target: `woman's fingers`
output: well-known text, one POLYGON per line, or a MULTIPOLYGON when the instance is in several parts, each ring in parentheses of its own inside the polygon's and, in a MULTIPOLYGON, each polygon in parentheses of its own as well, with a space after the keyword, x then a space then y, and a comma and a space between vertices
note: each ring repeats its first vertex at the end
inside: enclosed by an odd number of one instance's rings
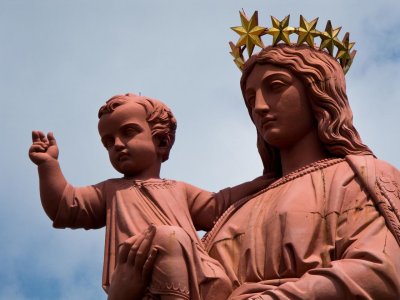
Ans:
POLYGON ((138 239, 136 241, 132 246, 128 256, 127 262, 132 265, 133 265, 137 268, 142 268, 146 259, 149 254, 150 249, 151 245, 155 232, 155 227, 154 225, 150 225, 148 229, 146 231, 139 235, 138 239))
POLYGON ((153 269, 155 260, 156 260, 158 252, 158 249, 156 248, 152 248, 148 257, 143 266, 142 274, 142 278, 144 279, 149 278, 153 269))
POLYGON ((135 265, 136 258, 136 254, 138 250, 140 245, 143 241, 145 238, 145 234, 143 233, 137 235, 137 239, 132 243, 128 253, 126 262, 131 265, 135 265))
POLYGON ((129 253, 131 249, 133 244, 135 243, 139 236, 135 235, 126 240, 118 246, 118 263, 122 264, 123 263, 127 262, 129 253))
POLYGON ((156 232, 156 228, 154 225, 150 225, 148 229, 144 232, 140 234, 133 236, 129 238, 123 243, 119 246, 118 251, 118 263, 121 264, 126 263, 135 267, 135 268, 142 269, 145 265, 152 266, 154 257, 156 254, 153 249, 151 249, 153 239, 156 232))
POLYGON ((139 246, 136 255, 135 263, 135 267, 142 269, 150 253, 150 249, 152 245, 153 239, 155 235, 156 231, 156 227, 152 224, 153 225, 150 225, 147 232, 146 231, 145 237, 139 246))

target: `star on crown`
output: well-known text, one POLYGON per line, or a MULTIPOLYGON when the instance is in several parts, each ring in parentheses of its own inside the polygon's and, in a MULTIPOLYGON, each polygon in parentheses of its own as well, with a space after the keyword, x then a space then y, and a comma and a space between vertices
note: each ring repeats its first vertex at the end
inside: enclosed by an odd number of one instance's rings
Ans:
POLYGON ((280 42, 290 45, 290 35, 295 34, 298 36, 296 45, 306 44, 311 47, 315 48, 314 38, 320 38, 319 50, 327 52, 339 62, 343 69, 344 73, 347 73, 355 57, 356 51, 352 49, 355 43, 350 41, 348 31, 341 42, 337 37, 342 27, 333 28, 330 19, 327 23, 324 31, 320 31, 316 29, 318 18, 309 22, 300 14, 300 27, 293 27, 289 26, 290 14, 281 21, 271 15, 272 27, 270 28, 262 27, 258 25, 258 11, 255 11, 250 19, 246 15, 243 10, 239 12, 242 26, 230 27, 240 36, 236 45, 232 42, 229 43, 231 50, 230 54, 233 56, 235 63, 241 71, 246 60, 242 54, 247 47, 248 57, 252 56, 255 46, 257 46, 264 49, 264 45, 261 36, 268 34, 272 36, 273 41, 272 46, 276 45, 280 42), (335 55, 335 47, 337 50, 335 55))

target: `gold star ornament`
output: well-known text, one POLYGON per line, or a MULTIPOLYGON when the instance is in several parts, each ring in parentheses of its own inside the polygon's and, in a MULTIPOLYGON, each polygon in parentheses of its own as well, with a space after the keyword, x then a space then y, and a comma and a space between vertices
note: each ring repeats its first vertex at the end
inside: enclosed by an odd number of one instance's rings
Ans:
POLYGON ((260 38, 265 32, 266 28, 258 26, 258 11, 255 11, 249 21, 244 11, 240 11, 240 15, 242 26, 232 27, 230 28, 240 35, 239 41, 235 45, 239 47, 245 45, 247 49, 249 56, 252 54, 255 46, 256 45, 262 48, 264 47, 264 45, 260 38))
POLYGON ((315 30, 317 24, 318 18, 315 19, 310 22, 307 22, 305 18, 301 15, 300 16, 300 25, 297 29, 298 39, 296 44, 300 45, 304 42, 306 42, 310 47, 314 47, 314 37, 318 36, 319 35, 319 31, 315 30))
POLYGON ((337 37, 341 29, 341 27, 334 29, 333 28, 330 20, 329 19, 326 25, 325 31, 320 33, 321 42, 320 46, 320 50, 324 49, 326 48, 331 56, 332 54, 333 56, 334 46, 338 47, 342 44, 341 43, 337 37))
POLYGON ((242 9, 240 15, 242 26, 230 27, 240 36, 237 43, 230 42, 230 52, 236 65, 242 71, 247 59, 251 57, 255 46, 263 48, 265 47, 261 38, 264 34, 272 35, 272 46, 276 46, 280 41, 292 47, 303 45, 307 45, 315 50, 322 51, 331 56, 340 64, 345 74, 349 69, 357 52, 352 49, 355 43, 350 41, 349 37, 349 33, 346 33, 342 41, 337 38, 342 27, 333 28, 330 19, 326 24, 325 31, 320 31, 316 29, 318 17, 309 22, 301 14, 299 27, 293 27, 289 26, 290 14, 280 21, 271 15, 272 27, 268 28, 262 27, 258 25, 258 11, 254 12, 250 19, 246 15, 242 9), (297 34, 297 43, 293 45, 290 41, 290 34, 297 34), (320 37, 320 42, 319 47, 314 44, 314 39, 320 37), (244 51, 247 47, 248 58, 244 58, 244 51))
POLYGON ((351 51, 355 43, 349 41, 349 32, 346 32, 346 33, 341 43, 341 47, 338 47, 338 51, 336 55, 336 59, 339 59, 341 65, 345 74, 346 74, 349 69, 356 54, 355 50, 351 51))
POLYGON ((243 68, 244 63, 243 50, 240 46, 236 46, 233 42, 229 42, 229 43, 231 50, 230 54, 233 56, 234 60, 235 63, 240 70, 244 69, 243 68))
POLYGON ((281 21, 272 16, 271 15, 272 26, 273 27, 268 29, 267 34, 269 34, 273 36, 273 46, 275 46, 278 42, 282 40, 284 42, 289 45, 290 43, 289 35, 293 33, 295 30, 295 28, 289 26, 289 21, 290 15, 288 15, 281 21))

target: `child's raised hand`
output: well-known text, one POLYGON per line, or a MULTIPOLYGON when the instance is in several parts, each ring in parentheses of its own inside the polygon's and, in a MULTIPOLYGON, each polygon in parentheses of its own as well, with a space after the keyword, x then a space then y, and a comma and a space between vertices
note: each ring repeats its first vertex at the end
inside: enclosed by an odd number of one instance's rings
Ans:
POLYGON ((32 131, 32 144, 29 150, 29 156, 32 162, 38 165, 53 160, 57 160, 59 152, 58 147, 56 141, 52 132, 49 132, 46 137, 43 132, 39 131, 32 131))

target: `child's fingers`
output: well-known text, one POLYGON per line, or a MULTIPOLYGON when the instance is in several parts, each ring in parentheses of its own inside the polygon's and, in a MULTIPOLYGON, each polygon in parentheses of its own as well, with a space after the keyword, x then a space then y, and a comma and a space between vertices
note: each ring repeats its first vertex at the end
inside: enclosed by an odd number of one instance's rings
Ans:
POLYGON ((40 140, 42 141, 44 141, 42 140, 46 138, 44 133, 41 131, 37 131, 39 135, 40 140))
POLYGON ((40 141, 45 143, 48 144, 49 142, 47 138, 43 132, 39 131, 39 135, 40 141))
POLYGON ((47 148, 48 147, 43 146, 45 145, 39 144, 33 144, 30 148, 30 153, 41 152, 46 152, 47 148))
POLYGON ((47 139, 48 139, 50 145, 56 145, 56 140, 54 136, 53 132, 49 132, 47 135, 47 139))
POLYGON ((40 136, 40 131, 32 131, 32 142, 36 142, 41 141, 40 136))
POLYGON ((47 148, 48 147, 48 143, 42 142, 44 141, 36 141, 31 144, 33 145, 40 145, 47 148))
POLYGON ((44 142, 39 140, 40 141, 37 141, 33 142, 30 149, 34 146, 36 146, 34 147, 35 149, 37 145, 38 146, 39 146, 45 149, 49 148, 48 147, 48 144, 44 142))

